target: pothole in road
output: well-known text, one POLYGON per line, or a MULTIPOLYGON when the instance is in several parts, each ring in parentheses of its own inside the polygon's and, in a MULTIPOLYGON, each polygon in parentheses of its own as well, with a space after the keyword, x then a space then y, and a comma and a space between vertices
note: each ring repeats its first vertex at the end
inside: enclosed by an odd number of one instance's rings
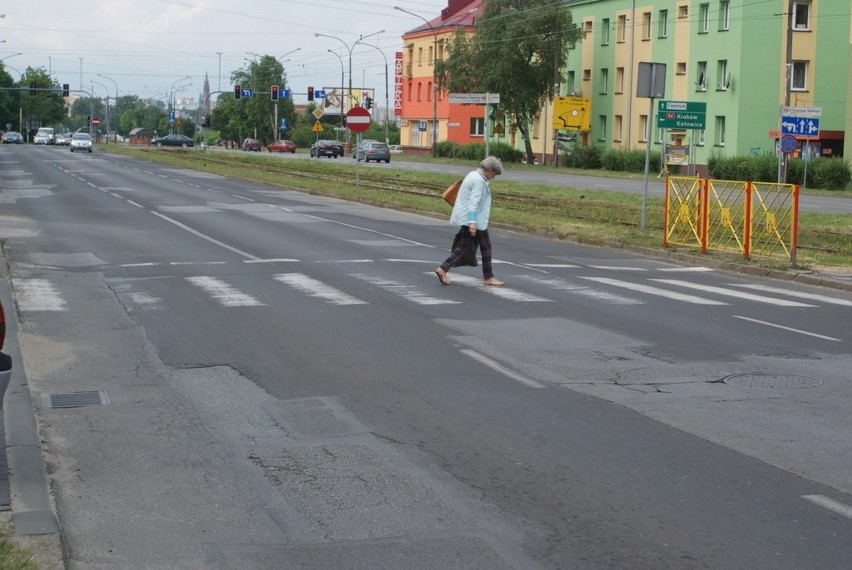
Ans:
POLYGON ((745 373, 730 375, 722 378, 722 382, 734 386, 756 388, 783 389, 795 389, 812 388, 824 384, 821 380, 805 376, 781 374, 761 374, 745 373))

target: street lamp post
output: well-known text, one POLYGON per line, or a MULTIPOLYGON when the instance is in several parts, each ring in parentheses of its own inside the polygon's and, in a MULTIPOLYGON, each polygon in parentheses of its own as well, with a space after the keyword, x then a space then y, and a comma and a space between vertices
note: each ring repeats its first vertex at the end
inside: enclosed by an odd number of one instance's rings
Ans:
POLYGON ((344 73, 345 75, 343 60, 341 56, 329 48, 327 51, 331 53, 336 56, 339 60, 341 65, 341 71, 340 94, 340 102, 341 116, 343 113, 343 96, 345 88, 344 79, 344 73))
POLYGON ((188 75, 175 81, 171 86, 169 94, 169 120, 170 126, 169 131, 172 135, 172 115, 174 111, 174 97, 175 87, 179 82, 191 79, 191 76, 188 75))
MULTIPOLYGON (((386 30, 382 30, 365 36, 360 36, 350 47, 345 41, 338 37, 320 33, 315 33, 314 37, 327 37, 341 42, 347 50, 349 54, 349 91, 346 95, 351 98, 352 86, 352 51, 356 45, 365 39, 382 33, 386 30)), ((341 113, 345 114, 344 112, 349 110, 342 107, 341 108, 341 113)))
POLYGON ((389 112, 389 89, 388 66, 388 61, 383 51, 377 46, 365 43, 362 43, 362 45, 376 49, 380 52, 384 59, 385 63, 385 133, 386 137, 385 142, 389 144, 388 110, 389 112))
MULTIPOLYGON (((118 131, 119 108, 118 89, 117 82, 112 78, 102 74, 98 74, 98 77, 102 77, 111 81, 112 81, 115 87, 115 119, 116 123, 114 131, 116 135, 117 135, 118 131)), ((116 143, 117 141, 117 136, 116 137, 116 143)))
POLYGON ((424 21, 425 23, 433 33, 433 96, 432 139, 432 153, 433 157, 437 157, 437 98, 438 93, 437 78, 437 46, 438 30, 433 27, 427 19, 420 15, 409 11, 398 6, 394 6, 394 9, 416 17, 424 21))
MULTIPOLYGON (((106 130, 107 142, 109 139, 110 133, 110 129, 109 125, 110 121, 109 102, 109 90, 107 86, 99 82, 91 80, 92 85, 97 85, 105 89, 106 95, 106 130)), ((92 89, 92 90, 94 94, 94 89, 92 89)))

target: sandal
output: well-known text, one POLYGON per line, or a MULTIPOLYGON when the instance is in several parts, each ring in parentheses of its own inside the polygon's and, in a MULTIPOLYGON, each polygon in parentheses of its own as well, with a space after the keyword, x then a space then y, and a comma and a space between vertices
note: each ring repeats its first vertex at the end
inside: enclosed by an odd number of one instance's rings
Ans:
POLYGON ((447 278, 447 272, 439 267, 434 272, 442 285, 449 285, 450 281, 447 278))

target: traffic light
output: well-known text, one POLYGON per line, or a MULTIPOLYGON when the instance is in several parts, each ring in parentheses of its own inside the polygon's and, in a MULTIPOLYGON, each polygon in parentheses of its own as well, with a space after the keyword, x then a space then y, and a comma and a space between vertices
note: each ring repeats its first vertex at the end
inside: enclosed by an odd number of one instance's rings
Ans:
POLYGON ((241 86, 239 85, 235 85, 234 88, 234 98, 236 99, 240 99, 242 94, 241 86))
POLYGON ((307 90, 307 95, 308 101, 313 101, 314 99, 314 88, 312 87, 308 87, 307 90))
POLYGON ((70 88, 69 84, 63 84, 63 97, 68 97, 70 94, 70 88))
POLYGON ((208 114, 203 117, 202 118, 202 127, 209 128, 210 126, 211 116, 208 114))
POLYGON ((272 85, 271 88, 271 100, 274 101, 278 101, 279 99, 279 86, 277 85, 272 85))
POLYGON ((36 95, 36 85, 33 81, 30 85, 30 94, 32 95, 36 95))
POLYGON ((366 97, 364 103, 365 103, 364 107, 368 110, 372 109, 373 101, 374 100, 370 97, 366 97))

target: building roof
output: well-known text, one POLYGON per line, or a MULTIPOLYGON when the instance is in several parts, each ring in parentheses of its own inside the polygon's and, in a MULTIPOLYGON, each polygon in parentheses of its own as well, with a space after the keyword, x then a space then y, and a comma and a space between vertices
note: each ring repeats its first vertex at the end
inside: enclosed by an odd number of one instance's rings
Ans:
POLYGON ((448 6, 442 10, 440 15, 417 27, 405 33, 403 37, 426 32, 432 33, 439 30, 445 31, 456 28, 473 26, 477 18, 482 16, 483 12, 483 4, 484 0, 448 0, 448 6))

